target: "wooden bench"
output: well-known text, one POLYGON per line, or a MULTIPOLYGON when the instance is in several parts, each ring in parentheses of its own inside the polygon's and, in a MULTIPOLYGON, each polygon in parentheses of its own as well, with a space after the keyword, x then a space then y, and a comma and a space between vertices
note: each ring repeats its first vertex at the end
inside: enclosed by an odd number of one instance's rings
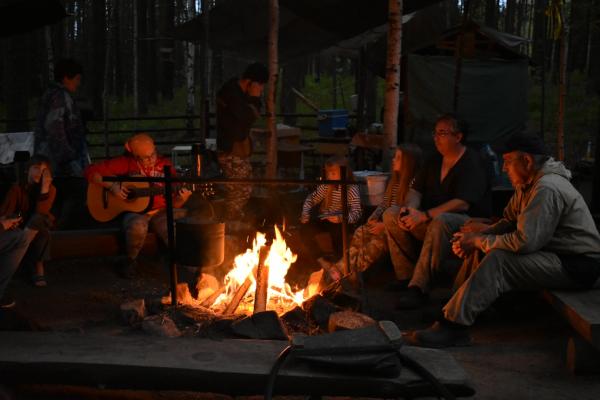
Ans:
MULTIPOLYGON (((0 332, 0 384, 50 384, 96 386, 100 384, 109 389, 189 390, 236 395, 256 395, 264 392, 270 370, 278 355, 287 345, 288 341, 226 339, 217 341, 203 338, 164 338, 138 335, 125 336, 92 335, 75 333, 30 332, 0 332)), ((346 373, 342 371, 316 369, 291 357, 280 371, 275 386, 275 393, 279 395, 294 394, 375 397, 387 398, 404 397, 411 398, 434 395, 432 386, 404 367, 399 376, 390 378, 346 373)), ((424 366, 457 396, 472 396, 474 391, 465 371, 448 352, 405 346, 400 350, 424 366)))
MULTIPOLYGON (((100 229, 77 230, 51 231, 50 238, 50 259, 54 260, 59 259, 112 256, 125 255, 123 234, 119 228, 102 228, 100 229)), ((159 246, 157 236, 153 233, 149 232, 147 236, 142 250, 142 254, 153 255, 157 254, 159 246)))
POLYGON ((569 323, 579 335, 579 337, 571 337, 568 342, 567 349, 567 367, 574 373, 600 372, 600 288, 586 291, 556 291, 544 290, 543 296, 569 323))

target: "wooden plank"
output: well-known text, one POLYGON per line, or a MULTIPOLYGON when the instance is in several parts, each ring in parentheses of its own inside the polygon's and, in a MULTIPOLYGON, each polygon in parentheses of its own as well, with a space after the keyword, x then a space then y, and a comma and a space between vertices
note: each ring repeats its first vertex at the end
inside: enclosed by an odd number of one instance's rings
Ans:
MULTIPOLYGON (((277 356, 289 344, 284 341, 244 340, 214 340, 194 338, 169 339, 146 336, 115 336, 44 332, 0 332, 0 382, 81 385, 104 385, 107 389, 116 388, 166 390, 192 390, 240 395, 253 395, 263 393, 270 369, 277 356)), ((309 394, 390 397, 422 395, 432 394, 431 387, 405 368, 397 378, 371 377, 327 370, 317 370, 291 358, 279 374, 275 389, 276 394, 309 394)), ((466 396, 474 394, 465 372, 449 353, 439 350, 416 348, 405 346, 402 351, 420 362, 452 390, 457 395, 466 396)))
POLYGON ((600 349, 600 289, 584 291, 551 291, 547 290, 543 292, 546 299, 573 327, 579 334, 597 348, 600 349))
MULTIPOLYGON (((51 231, 50 248, 50 258, 54 260, 59 259, 110 256, 125 255, 123 235, 118 228, 109 228, 108 229, 76 230, 51 231)), ((142 250, 143 254, 153 255, 158 253, 158 244, 156 234, 149 232, 144 243, 142 250)))

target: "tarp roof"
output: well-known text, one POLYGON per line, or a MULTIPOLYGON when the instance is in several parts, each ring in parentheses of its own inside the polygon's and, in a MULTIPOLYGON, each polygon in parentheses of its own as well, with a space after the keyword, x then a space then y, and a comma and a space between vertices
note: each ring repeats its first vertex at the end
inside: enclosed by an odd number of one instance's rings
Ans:
POLYGON ((5 37, 30 32, 43 26, 52 24, 59 21, 68 15, 59 0, 0 0, 0 37, 5 37))
MULTIPOLYGON (((312 54, 381 26, 388 21, 388 0, 280 0, 279 45, 279 59, 283 62, 305 55, 312 54)), ((209 41, 211 47, 231 51, 249 59, 266 59, 268 49, 267 42, 269 26, 269 14, 268 0, 222 0, 209 12, 209 41)), ((173 34, 176 39, 201 42, 204 37, 202 15, 176 27, 173 34)), ((409 14, 442 0, 405 0, 403 14, 409 14)))

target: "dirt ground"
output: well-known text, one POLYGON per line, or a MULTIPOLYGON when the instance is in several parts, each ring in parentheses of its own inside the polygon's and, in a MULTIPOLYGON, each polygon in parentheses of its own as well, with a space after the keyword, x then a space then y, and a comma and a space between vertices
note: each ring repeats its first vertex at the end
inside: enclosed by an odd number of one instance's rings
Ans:
MULTIPOLYGON (((481 317, 472 331, 474 342, 473 346, 448 349, 470 376, 477 391, 476 399, 600 399, 600 376, 573 376, 566 370, 564 353, 567 338, 573 331, 537 294, 505 296, 481 317)), ((16 277, 9 290, 17 300, 17 311, 40 329, 110 334, 126 334, 132 330, 120 320, 119 305, 124 301, 165 292, 168 286, 168 275, 160 260, 143 259, 141 275, 133 280, 125 280, 115 274, 116 258, 100 258, 96 259, 54 261, 47 264, 48 288, 34 288, 25 277, 16 277)), ((395 294, 382 289, 391 276, 390 266, 384 262, 366 275, 367 312, 375 318, 394 320, 401 329, 421 328, 428 325, 445 298, 449 296, 449 290, 440 289, 433 292, 431 305, 420 311, 398 312, 393 309, 395 294)), ((80 398, 81 393, 61 396, 50 396, 47 389, 19 388, 17 399, 40 398, 80 398)), ((177 399, 182 398, 213 398, 208 394, 161 392, 150 392, 141 398, 177 399)), ((127 398, 137 397, 131 394, 121 395, 127 398)))

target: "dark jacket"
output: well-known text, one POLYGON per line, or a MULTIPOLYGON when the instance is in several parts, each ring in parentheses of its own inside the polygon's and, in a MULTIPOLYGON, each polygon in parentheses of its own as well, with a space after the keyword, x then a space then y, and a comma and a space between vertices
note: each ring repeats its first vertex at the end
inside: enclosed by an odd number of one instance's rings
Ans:
POLYGON ((42 154, 48 157, 51 161, 52 170, 57 177, 66 176, 82 176, 83 171, 89 162, 88 150, 85 137, 86 133, 79 108, 70 94, 63 85, 53 82, 43 96, 38 112, 37 123, 35 131, 34 150, 35 154, 42 154))
POLYGON ((258 118, 261 105, 260 98, 246 95, 241 89, 238 83, 238 79, 234 78, 224 84, 217 94, 217 149, 222 152, 245 157, 250 156, 250 141, 249 134, 252 126, 258 118))

